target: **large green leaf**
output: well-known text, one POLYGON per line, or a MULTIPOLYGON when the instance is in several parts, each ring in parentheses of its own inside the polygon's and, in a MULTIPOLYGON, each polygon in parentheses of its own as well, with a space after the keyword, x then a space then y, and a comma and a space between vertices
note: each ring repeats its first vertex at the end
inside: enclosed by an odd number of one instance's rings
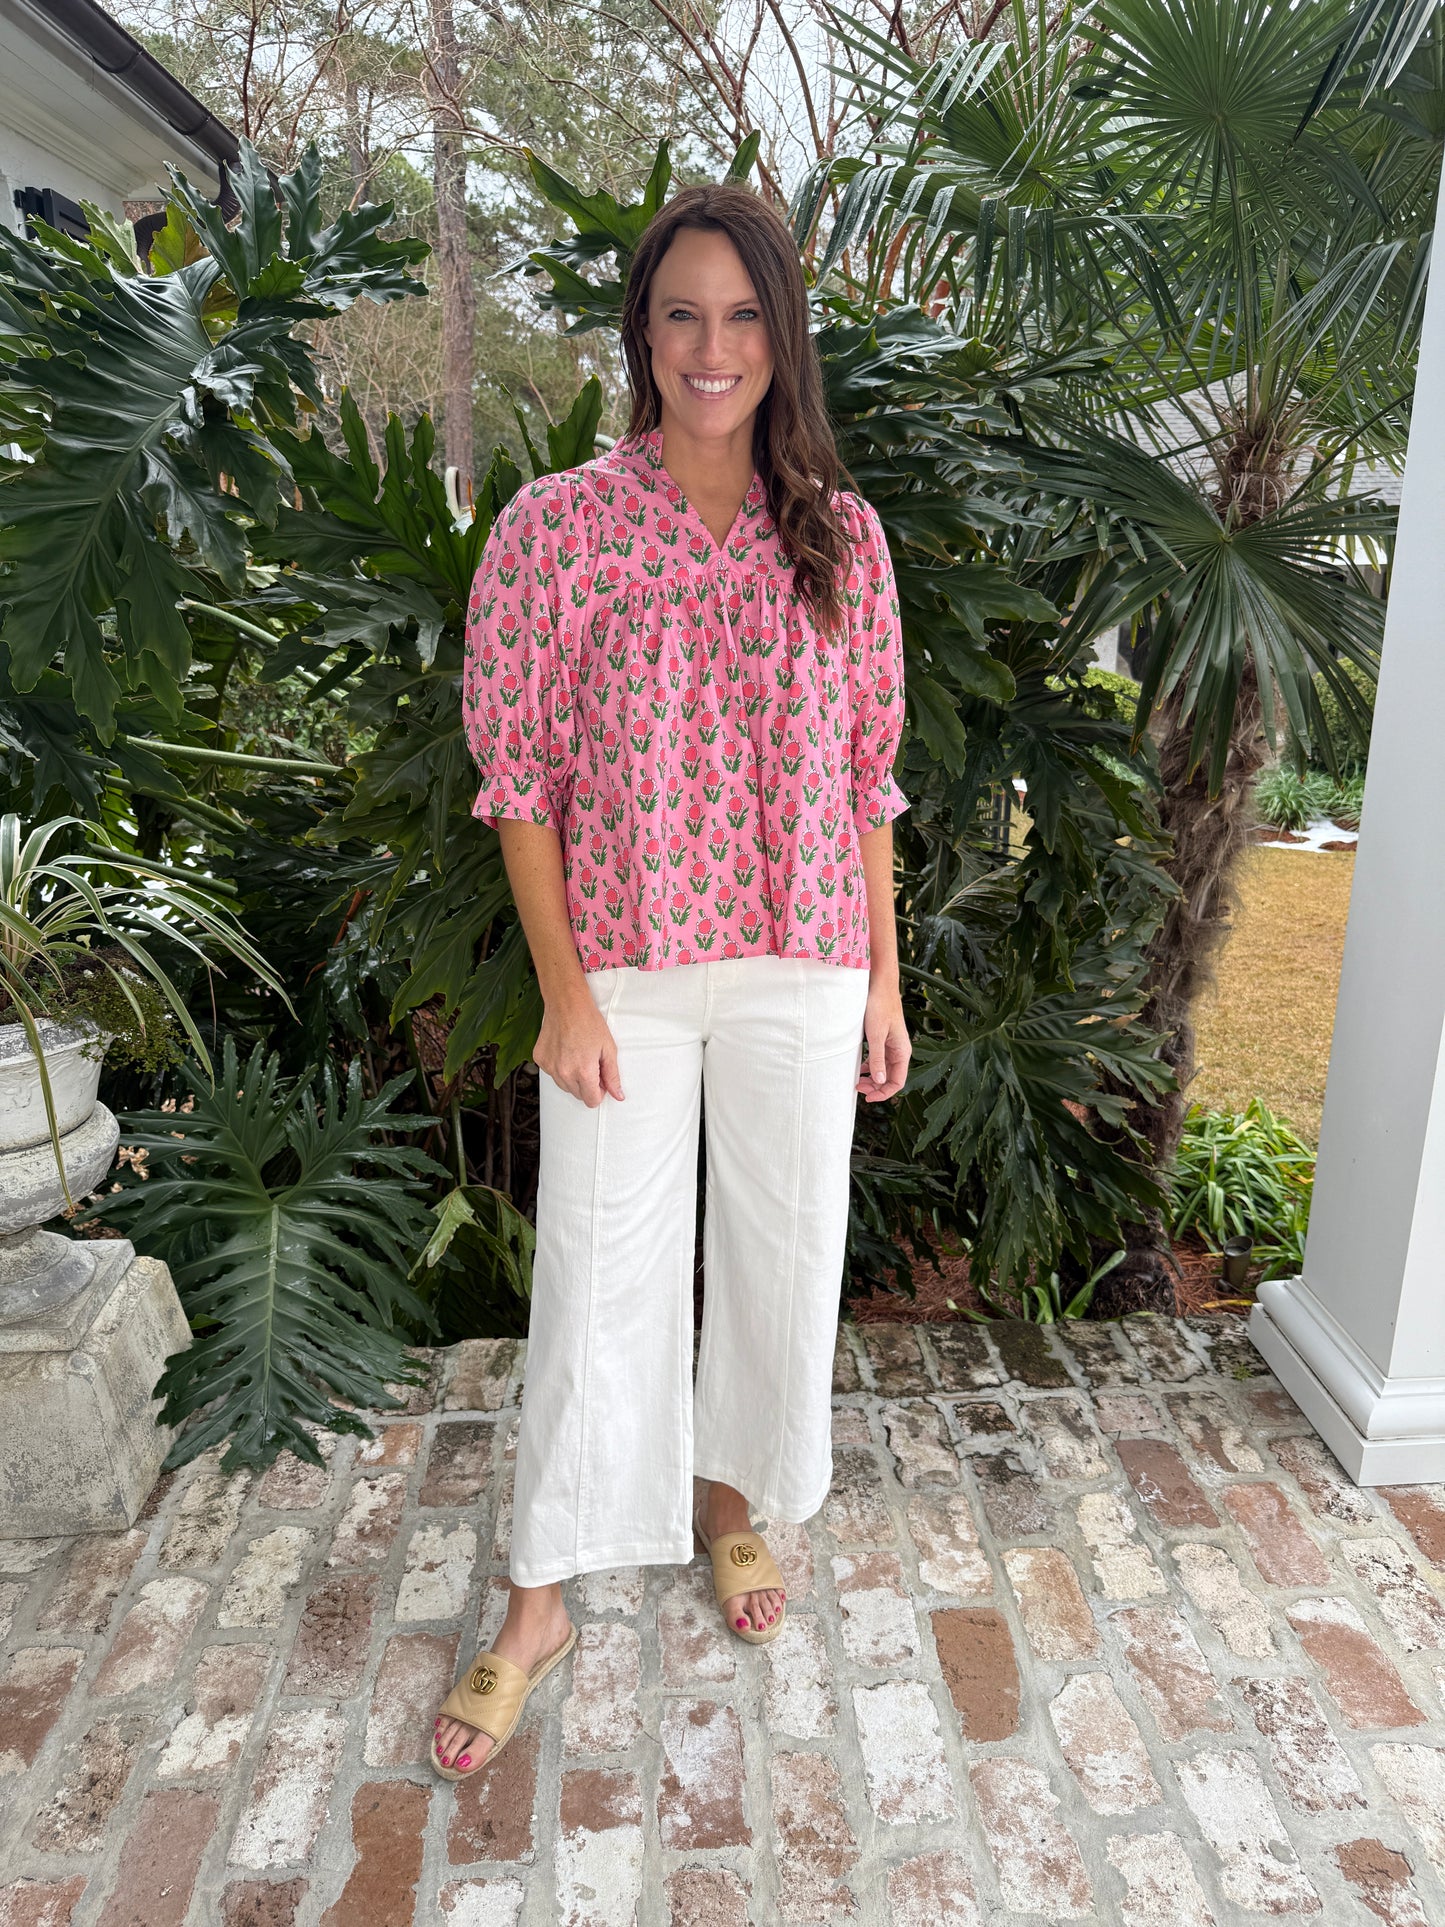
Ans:
POLYGON ((189 1075, 195 1107, 186 1112, 128 1114, 122 1123, 127 1143, 145 1153, 148 1175, 105 1203, 106 1220, 122 1222, 142 1249, 168 1262, 194 1332, 193 1344, 170 1358, 157 1387, 163 1423, 183 1426, 166 1460, 173 1467, 226 1440, 222 1469, 267 1465, 284 1449, 319 1463, 309 1425, 370 1436, 364 1420, 332 1402, 334 1394, 365 1410, 397 1404, 387 1385, 414 1376, 405 1350, 406 1319, 428 1327, 431 1315, 407 1279, 430 1234, 432 1218, 418 1195, 417 1180, 446 1173, 420 1150, 392 1139, 427 1121, 395 1111, 393 1102, 410 1078, 394 1079, 373 1098, 363 1096, 357 1061, 340 1088, 330 1069, 285 1088, 276 1057, 258 1046, 242 1070, 230 1040, 216 1089, 189 1075))

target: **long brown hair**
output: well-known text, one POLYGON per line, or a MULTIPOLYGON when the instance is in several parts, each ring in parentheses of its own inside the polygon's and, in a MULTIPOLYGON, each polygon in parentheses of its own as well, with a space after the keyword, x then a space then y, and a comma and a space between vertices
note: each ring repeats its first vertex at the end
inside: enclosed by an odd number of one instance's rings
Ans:
POLYGON ((737 184, 704 184, 683 188, 648 223, 633 255, 622 307, 621 335, 632 404, 628 436, 643 436, 661 423, 661 403, 644 334, 653 275, 680 228, 722 231, 736 248, 756 292, 774 359, 773 380, 755 415, 753 455, 784 552, 793 564, 795 586, 820 628, 831 632, 841 619, 841 586, 851 557, 847 535, 831 505, 840 482, 853 485, 839 459, 825 406, 819 357, 809 330, 806 287, 797 248, 784 221, 753 192, 737 184))

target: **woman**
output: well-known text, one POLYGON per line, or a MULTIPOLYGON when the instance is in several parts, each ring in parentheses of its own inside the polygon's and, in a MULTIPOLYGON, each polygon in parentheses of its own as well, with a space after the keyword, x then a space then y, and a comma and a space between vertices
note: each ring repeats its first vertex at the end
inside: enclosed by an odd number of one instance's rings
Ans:
POLYGON ((749 1511, 801 1524, 822 1506, 831 1478, 831 1391, 857 1093, 881 1103, 902 1088, 910 1051, 898 986, 890 820, 908 806, 890 772, 902 730, 902 661, 894 578, 877 514, 839 481, 797 251, 783 222, 741 186, 682 190, 643 233, 629 277, 621 330, 633 405, 629 432, 610 452, 521 489, 495 521, 472 594, 463 710, 483 782, 474 813, 495 826, 542 993, 539 1190, 526 1381, 517 1447, 507 1620, 441 1708, 432 1759, 444 1777, 469 1777, 515 1729, 528 1693, 575 1643, 560 1584, 580 1572, 711 1556, 718 1601, 737 1636, 758 1643, 782 1630, 786 1591, 749 1511), (692 1310, 698 1116, 706 1092, 705 1306, 694 1392, 692 1310), (693 1475, 709 1480, 704 1506, 692 1516, 693 1475))

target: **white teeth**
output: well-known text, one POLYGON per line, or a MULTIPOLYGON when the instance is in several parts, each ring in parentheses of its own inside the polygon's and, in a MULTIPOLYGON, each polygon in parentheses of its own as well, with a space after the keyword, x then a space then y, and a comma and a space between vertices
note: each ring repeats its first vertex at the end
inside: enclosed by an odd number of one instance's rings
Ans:
POLYGON ((740 377, 709 379, 697 377, 684 377, 689 385, 706 394, 721 394, 729 391, 738 384, 740 377))

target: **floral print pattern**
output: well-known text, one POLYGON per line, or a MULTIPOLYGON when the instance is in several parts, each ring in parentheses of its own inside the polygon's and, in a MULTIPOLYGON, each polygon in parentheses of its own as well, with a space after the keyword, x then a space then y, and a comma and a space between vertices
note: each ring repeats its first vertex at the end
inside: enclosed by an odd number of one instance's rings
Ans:
POLYGON ((472 813, 491 827, 504 816, 553 825, 561 834, 570 920, 584 970, 631 964, 643 969, 768 953, 860 966, 869 963, 867 903, 858 837, 909 807, 891 772, 903 728, 903 664, 896 583, 876 511, 850 493, 836 498, 854 549, 838 634, 820 634, 794 586, 757 473, 726 542, 719 547, 663 466, 661 429, 521 488, 496 518, 470 596, 463 702, 466 736, 483 780, 472 813))

